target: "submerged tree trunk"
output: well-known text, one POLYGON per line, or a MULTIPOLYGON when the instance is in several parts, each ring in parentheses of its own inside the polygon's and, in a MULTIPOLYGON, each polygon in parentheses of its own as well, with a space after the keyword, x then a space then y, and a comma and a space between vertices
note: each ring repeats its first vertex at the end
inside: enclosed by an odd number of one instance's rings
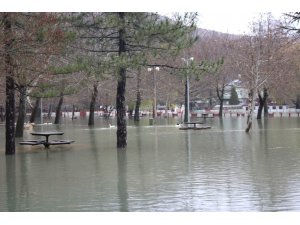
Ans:
POLYGON ((61 114, 61 110, 63 102, 63 93, 61 93, 60 96, 59 102, 56 109, 56 112, 54 124, 59 124, 60 122, 61 114))
POLYGON ((222 85, 221 91, 217 86, 217 94, 220 104, 219 113, 219 117, 222 118, 223 116, 223 107, 224 99, 225 85, 222 85))
POLYGON ((247 126, 245 130, 245 131, 247 134, 250 130, 252 126, 253 113, 255 104, 254 103, 254 92, 252 88, 249 92, 249 99, 248 108, 247 113, 248 111, 247 120, 247 126))
POLYGON ((135 110, 134 117, 134 121, 139 121, 140 117, 139 119, 139 113, 141 102, 140 83, 141 85, 141 71, 139 68, 137 75, 137 82, 136 99, 135 110))
POLYGON ((0 119, 2 123, 4 120, 4 112, 2 111, 4 111, 2 106, 0 106, 0 119))
POLYGON ((14 127, 15 119, 15 99, 13 65, 13 61, 11 55, 11 51, 13 42, 11 22, 9 16, 10 13, 4 13, 3 17, 4 31, 4 59, 5 65, 4 67, 6 75, 6 114, 5 112, 6 118, 6 122, 5 126, 6 130, 6 137, 5 154, 10 155, 15 153, 15 125, 14 127))
POLYGON ((257 118, 259 121, 262 117, 262 111, 264 106, 264 102, 263 98, 260 93, 258 93, 259 101, 259 105, 257 113, 257 118))
POLYGON ((38 113, 39 109, 40 103, 41 98, 39 96, 36 100, 35 104, 32 110, 31 116, 29 121, 30 123, 34 123, 36 118, 37 118, 38 113))
POLYGON ((48 116, 49 121, 51 118, 52 108, 52 104, 49 104, 48 113, 47 118, 48 116))
POLYGON ((209 109, 211 110, 213 107, 213 101, 212 103, 213 98, 212 94, 212 90, 210 90, 209 93, 209 109))
POLYGON ((89 118, 88 125, 90 126, 94 125, 94 116, 95 108, 96 100, 98 93, 98 82, 96 82, 93 87, 93 91, 91 100, 90 105, 90 109, 89 118))
POLYGON ((76 119, 75 118, 75 105, 73 103, 72 108, 72 120, 76 119))
POLYGON ((18 137, 23 137, 23 133, 25 120, 26 110, 26 87, 24 86, 20 86, 19 89, 20 94, 19 101, 19 113, 18 115, 16 127, 16 131, 15 136, 18 137))
POLYGON ((139 90, 137 93, 136 105, 135 106, 134 121, 139 121, 140 119, 139 115, 140 111, 141 99, 141 95, 139 90))
POLYGON ((126 117, 125 98, 126 75, 126 69, 121 67, 120 72, 120 77, 118 81, 117 92, 116 106, 117 110, 117 147, 119 148, 123 148, 127 146, 127 136, 126 117))
POLYGON ((264 113, 265 118, 268 114, 267 105, 268 92, 267 94, 267 88, 264 88, 263 91, 263 97, 258 91, 259 102, 259 106, 257 114, 257 119, 261 119, 262 117, 262 112, 263 108, 265 108, 264 113))
MULTIPOLYGON (((122 66, 119 69, 118 79, 117 90, 116 102, 117 114, 117 147, 120 148, 125 148, 127 145, 127 137, 126 116, 125 100, 126 82, 126 68, 122 66)), ((118 13, 120 21, 123 25, 121 29, 119 31, 119 57, 120 57, 126 52, 125 33, 125 14, 124 12, 120 12, 118 13)))
POLYGON ((224 99, 222 99, 224 98, 220 99, 220 104, 219 113, 219 117, 222 118, 223 116, 223 109, 224 99))

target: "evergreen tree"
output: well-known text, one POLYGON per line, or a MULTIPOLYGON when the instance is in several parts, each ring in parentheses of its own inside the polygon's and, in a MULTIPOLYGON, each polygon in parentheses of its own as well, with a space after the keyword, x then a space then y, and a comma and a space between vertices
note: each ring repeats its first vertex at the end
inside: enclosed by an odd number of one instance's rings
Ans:
POLYGON ((238 95, 236 91, 236 88, 233 86, 231 89, 231 93, 229 101, 230 106, 231 105, 237 105, 239 104, 239 100, 238 95))
POLYGON ((161 16, 156 13, 134 13, 120 12, 118 13, 86 13, 76 14, 73 22, 74 26, 78 28, 78 34, 82 42, 78 48, 86 52, 88 57, 92 56, 98 60, 93 60, 93 68, 98 68, 99 74, 93 74, 97 77, 103 75, 100 73, 109 73, 115 75, 117 82, 117 95, 116 99, 117 119, 117 148, 125 148, 127 144, 126 111, 125 104, 126 81, 128 69, 135 69, 141 66, 146 66, 156 61, 179 54, 180 50, 190 46, 195 42, 197 38, 191 34, 195 31, 196 13, 187 13, 183 16, 177 15, 173 20, 161 16))

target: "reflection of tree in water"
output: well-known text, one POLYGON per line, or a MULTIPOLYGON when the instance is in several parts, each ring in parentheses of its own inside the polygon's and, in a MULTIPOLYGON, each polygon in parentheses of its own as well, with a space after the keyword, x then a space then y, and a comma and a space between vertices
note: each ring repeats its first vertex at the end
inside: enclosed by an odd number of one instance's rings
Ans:
POLYGON ((15 156, 6 156, 6 173, 7 197, 7 210, 11 212, 17 211, 16 210, 16 204, 17 206, 16 200, 17 202, 16 195, 16 171, 15 156))
MULTIPOLYGON (((141 126, 137 126, 136 129, 136 137, 137 141, 138 157, 139 166, 138 168, 140 177, 139 175, 139 178, 144 192, 145 188, 144 175, 146 170, 145 167, 145 165, 143 159, 142 141, 142 137, 141 135, 143 131, 141 130, 141 126)), ((139 123, 141 121, 135 121, 135 123, 139 123)))
POLYGON ((92 128, 89 130, 90 144, 91 148, 91 152, 92 160, 95 160, 95 175, 97 175, 99 170, 99 160, 98 155, 99 157, 98 153, 99 149, 98 148, 97 141, 96 141, 97 139, 95 131, 96 130, 92 128))
POLYGON ((187 158, 186 156, 188 168, 188 174, 190 174, 191 170, 190 172, 191 166, 191 153, 192 155, 191 150, 191 135, 190 130, 187 130, 185 134, 186 134, 185 136, 186 148, 187 158))
POLYGON ((20 157, 19 165, 20 163, 20 173, 22 173, 22 175, 20 178, 20 192, 21 198, 18 198, 23 201, 19 203, 20 204, 18 205, 23 208, 26 209, 30 208, 30 201, 29 203, 30 197, 30 192, 28 184, 28 162, 30 155, 25 154, 20 157), (21 204, 24 204, 21 206, 20 206, 21 204))
POLYGON ((224 122, 223 117, 219 117, 219 124, 220 130, 224 130, 224 122))
POLYGON ((127 181, 127 161, 126 150, 118 149, 117 151, 118 171, 118 192, 120 203, 120 211, 123 212, 127 212, 128 210, 128 200, 127 181))
MULTIPOLYGON (((262 211, 268 211, 289 210, 291 203, 289 203, 289 196, 293 194, 293 201, 297 202, 295 192, 288 187, 291 182, 290 176, 293 174, 289 168, 290 164, 289 159, 284 156, 289 152, 283 153, 284 149, 280 142, 276 141, 282 139, 282 137, 276 135, 282 135, 282 132, 274 131, 272 125, 269 130, 270 120, 265 118, 260 121, 258 119, 258 126, 260 130, 257 134, 257 136, 253 136, 251 140, 252 154, 250 171, 252 176, 252 181, 254 192, 259 202, 257 205, 257 210, 262 211)), ((282 127, 281 123, 278 127, 282 127)), ((270 124, 273 125, 273 120, 270 124)))

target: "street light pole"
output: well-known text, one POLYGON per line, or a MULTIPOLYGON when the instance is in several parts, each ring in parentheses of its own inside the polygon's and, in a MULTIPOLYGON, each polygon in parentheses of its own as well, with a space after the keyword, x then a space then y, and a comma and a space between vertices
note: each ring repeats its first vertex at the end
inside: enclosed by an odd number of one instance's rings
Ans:
MULTIPOLYGON (((184 122, 187 123, 185 122, 190 122, 190 116, 189 118, 190 108, 190 99, 189 95, 190 89, 189 80, 189 76, 188 72, 186 76, 185 91, 185 109, 184 122)), ((182 58, 182 59, 186 64, 187 68, 188 67, 190 62, 194 60, 194 59, 195 58, 191 57, 187 59, 186 58, 182 58)))
POLYGON ((157 96, 156 83, 155 70, 158 71, 159 71, 159 67, 154 67, 152 68, 148 68, 148 72, 151 72, 152 70, 153 80, 153 118, 157 117, 156 116, 156 115, 157 109, 156 111, 157 103, 157 96))

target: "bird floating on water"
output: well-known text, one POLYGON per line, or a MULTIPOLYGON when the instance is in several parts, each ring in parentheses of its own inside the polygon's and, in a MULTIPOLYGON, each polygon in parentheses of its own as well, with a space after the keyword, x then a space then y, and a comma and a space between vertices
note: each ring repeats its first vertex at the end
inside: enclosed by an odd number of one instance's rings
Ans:
POLYGON ((174 126, 176 127, 180 127, 184 124, 182 123, 178 123, 174 126))
POLYGON ((116 126, 114 125, 109 124, 109 128, 116 128, 116 126))
POLYGON ((24 129, 32 129, 35 124, 36 123, 32 123, 28 122, 24 124, 24 129))

